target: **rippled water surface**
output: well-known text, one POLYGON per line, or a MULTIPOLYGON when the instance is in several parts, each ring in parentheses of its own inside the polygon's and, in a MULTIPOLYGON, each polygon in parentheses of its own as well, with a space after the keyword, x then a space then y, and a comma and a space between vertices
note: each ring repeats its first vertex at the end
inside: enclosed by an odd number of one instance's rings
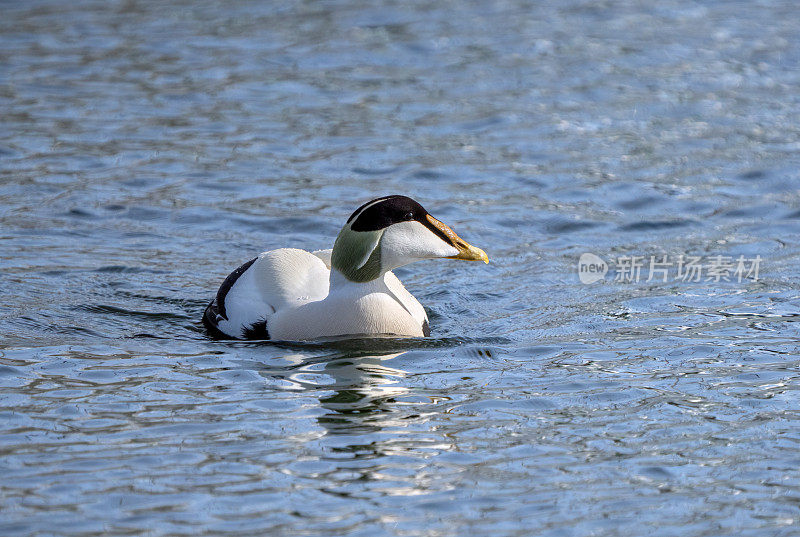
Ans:
POLYGON ((110 535, 496 536, 795 535, 800 521, 800 323, 800 19, 795 2, 581 2, 171 2, 3 2, 0 6, 0 282, 0 535, 110 535), (327 248, 354 207, 387 192, 409 194, 493 259, 490 265, 428 260, 397 272, 430 313, 433 337, 422 340, 366 340, 303 344, 232 343, 208 340, 199 322, 203 308, 229 271, 262 250, 280 247, 327 248), (703 258, 760 259, 758 276, 681 278, 675 268, 649 279, 650 256, 674 262, 681 255, 703 258), (578 257, 590 251, 612 267, 602 280, 587 286, 578 279, 578 257), (624 257, 644 259, 640 278, 625 278, 624 257))

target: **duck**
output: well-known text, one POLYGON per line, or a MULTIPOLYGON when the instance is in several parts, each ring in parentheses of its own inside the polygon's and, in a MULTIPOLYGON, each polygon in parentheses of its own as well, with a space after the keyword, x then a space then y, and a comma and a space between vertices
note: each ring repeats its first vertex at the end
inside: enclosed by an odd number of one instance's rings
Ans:
POLYGON ((335 240, 332 249, 311 251, 294 248, 283 248, 267 251, 241 265, 225 278, 203 315, 203 322, 211 338, 219 339, 305 341, 328 338, 388 336, 395 337, 429 337, 430 327, 426 311, 392 271, 414 262, 440 258, 489 262, 487 253, 463 240, 448 226, 431 215, 415 199, 402 195, 390 195, 370 200, 356 209, 347 220, 335 240))

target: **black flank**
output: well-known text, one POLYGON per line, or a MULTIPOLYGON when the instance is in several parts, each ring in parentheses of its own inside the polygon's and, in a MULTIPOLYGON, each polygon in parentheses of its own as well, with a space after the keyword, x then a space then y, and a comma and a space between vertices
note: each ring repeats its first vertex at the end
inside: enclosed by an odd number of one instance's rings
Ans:
POLYGON ((270 339, 269 333, 267 329, 267 323, 266 319, 254 323, 249 327, 248 327, 243 330, 244 339, 265 340, 270 339))
POLYGON ((429 324, 427 319, 423 322, 422 326, 422 330, 424 338, 425 337, 429 337, 431 332, 429 324))
POLYGON ((230 339, 231 337, 220 330, 217 326, 217 319, 218 311, 216 299, 213 299, 204 312, 203 323, 207 330, 209 336, 215 339, 230 339))
POLYGON ((225 299, 227 294, 238 279, 258 258, 254 258, 239 267, 226 277, 219 289, 216 298, 218 314, 226 320, 228 320, 225 307, 225 299))

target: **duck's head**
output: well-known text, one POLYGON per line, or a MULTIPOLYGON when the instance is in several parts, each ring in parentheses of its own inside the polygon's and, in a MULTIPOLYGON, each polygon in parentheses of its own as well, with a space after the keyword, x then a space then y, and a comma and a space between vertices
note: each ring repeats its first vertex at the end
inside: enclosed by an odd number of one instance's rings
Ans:
POLYGON ((332 268, 336 269, 350 281, 365 282, 376 279, 385 272, 419 260, 441 258, 488 261, 486 253, 464 241, 446 225, 432 216, 416 201, 406 196, 394 195, 372 200, 359 207, 350 217, 335 241, 331 258, 332 268))

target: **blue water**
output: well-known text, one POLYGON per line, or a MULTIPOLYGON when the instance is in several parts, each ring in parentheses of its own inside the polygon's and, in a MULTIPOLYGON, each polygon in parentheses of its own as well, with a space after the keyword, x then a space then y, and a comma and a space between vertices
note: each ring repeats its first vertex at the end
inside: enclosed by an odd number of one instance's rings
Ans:
POLYGON ((151 2, 147 1, 7 2, 0 4, 0 269, 0 534, 12 536, 177 535, 418 536, 723 536, 796 535, 800 518, 800 129, 800 22, 794 2, 482 2, 151 2), (261 251, 279 247, 328 248, 349 214, 367 199, 391 193, 408 194, 490 256, 491 265, 427 260, 397 272, 430 313, 432 338, 291 344, 233 343, 208 340, 199 322, 203 309, 229 271, 261 251), (707 271, 717 257, 758 263, 759 274, 713 279, 707 271), (596 254, 610 268, 600 282, 581 284, 577 261, 584 252, 596 254), (680 277, 676 263, 680 255, 699 257, 706 271, 698 281, 680 277), (625 258, 643 259, 641 277, 624 279, 625 258), (649 261, 665 256, 670 268, 650 279, 649 261))

